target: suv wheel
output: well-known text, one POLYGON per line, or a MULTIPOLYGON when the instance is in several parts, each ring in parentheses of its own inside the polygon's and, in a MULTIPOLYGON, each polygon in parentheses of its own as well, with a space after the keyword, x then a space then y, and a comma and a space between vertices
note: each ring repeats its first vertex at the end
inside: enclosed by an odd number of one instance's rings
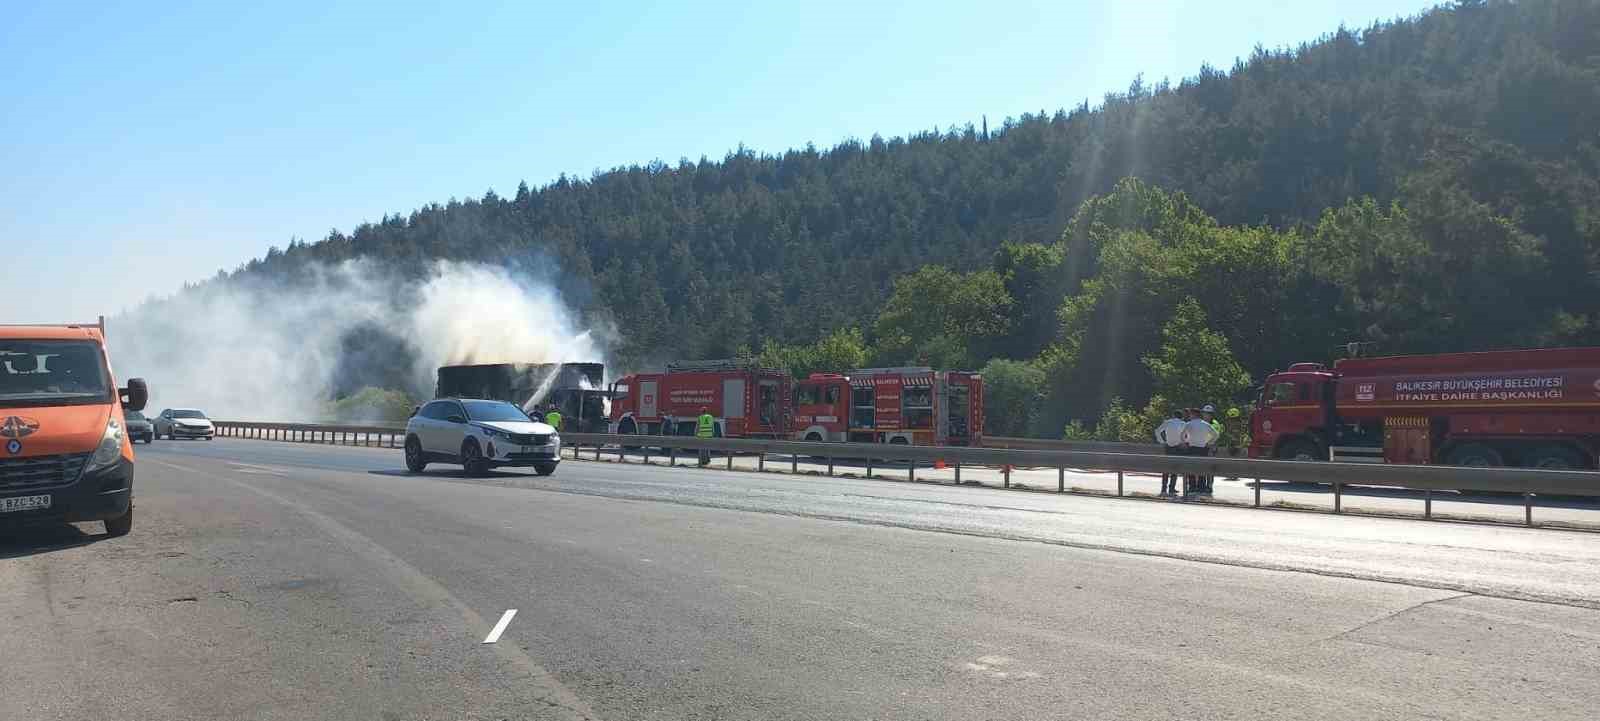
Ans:
POLYGON ((407 436, 404 447, 406 467, 411 473, 420 473, 425 470, 427 463, 420 447, 420 442, 416 435, 407 436))
POLYGON ((464 444, 461 452, 463 469, 469 477, 480 477, 486 475, 489 469, 487 460, 483 457, 482 452, 476 441, 469 438, 464 444))

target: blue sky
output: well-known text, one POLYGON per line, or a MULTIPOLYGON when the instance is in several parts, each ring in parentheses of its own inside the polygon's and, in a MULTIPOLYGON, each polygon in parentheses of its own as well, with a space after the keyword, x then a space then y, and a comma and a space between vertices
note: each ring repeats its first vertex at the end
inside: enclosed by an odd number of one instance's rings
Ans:
POLYGON ((741 143, 758 151, 910 132, 1093 102, 1143 73, 1149 81, 1193 74, 1204 61, 1226 68, 1257 45, 1296 44, 1337 28, 1416 13, 1433 3, 1376 0, 1043 2, 690 3, 325 3, 321 2, 105 4, 9 2, 0 29, 0 168, 0 285, 7 299, 0 322, 73 320, 112 314, 302 237, 309 240, 433 201, 500 192, 622 164, 721 156, 741 143))

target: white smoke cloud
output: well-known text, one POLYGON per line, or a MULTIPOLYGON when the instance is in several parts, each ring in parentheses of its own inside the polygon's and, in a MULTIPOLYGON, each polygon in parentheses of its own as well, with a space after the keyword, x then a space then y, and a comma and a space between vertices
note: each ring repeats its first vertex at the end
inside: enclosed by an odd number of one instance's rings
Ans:
POLYGON ((110 321, 107 339, 119 378, 145 376, 151 387, 151 408, 198 407, 216 418, 263 420, 322 420, 341 372, 362 382, 366 369, 398 369, 414 395, 430 398, 437 366, 460 363, 603 361, 604 349, 594 333, 584 329, 550 286, 515 276, 502 267, 438 261, 422 279, 404 279, 371 261, 355 260, 332 266, 312 266, 290 284, 264 283, 249 277, 203 286, 110 321), (401 342, 351 346, 352 333, 374 328, 401 342))

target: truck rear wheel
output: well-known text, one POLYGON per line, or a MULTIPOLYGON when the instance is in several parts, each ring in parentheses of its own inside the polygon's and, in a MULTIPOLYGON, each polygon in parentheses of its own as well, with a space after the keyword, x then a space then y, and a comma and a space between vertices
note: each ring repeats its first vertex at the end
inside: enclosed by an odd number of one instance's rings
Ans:
POLYGON ((1326 460, 1317 444, 1310 441, 1297 439, 1288 441, 1279 446, 1275 455, 1278 460, 1306 461, 1315 461, 1326 460))
POLYGON ((1553 470, 1577 470, 1589 467, 1581 453, 1567 446, 1561 445, 1549 445, 1537 448, 1530 452, 1526 457, 1524 465, 1528 467, 1553 470))
POLYGON ((1447 455, 1445 461, 1447 465, 1481 467, 1499 467, 1504 466, 1504 458, 1497 450, 1490 446, 1479 443, 1466 443, 1455 447, 1447 455))

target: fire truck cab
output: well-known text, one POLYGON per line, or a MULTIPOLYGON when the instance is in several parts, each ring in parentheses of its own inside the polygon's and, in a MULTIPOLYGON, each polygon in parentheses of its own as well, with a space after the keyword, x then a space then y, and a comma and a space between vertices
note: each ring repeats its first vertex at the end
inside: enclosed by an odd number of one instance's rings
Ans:
POLYGON ((857 369, 847 375, 813 374, 797 384, 795 391, 793 429, 790 437, 797 440, 865 442, 920 445, 977 445, 981 442, 983 422, 983 393, 981 376, 971 372, 939 371, 924 367, 857 369))

